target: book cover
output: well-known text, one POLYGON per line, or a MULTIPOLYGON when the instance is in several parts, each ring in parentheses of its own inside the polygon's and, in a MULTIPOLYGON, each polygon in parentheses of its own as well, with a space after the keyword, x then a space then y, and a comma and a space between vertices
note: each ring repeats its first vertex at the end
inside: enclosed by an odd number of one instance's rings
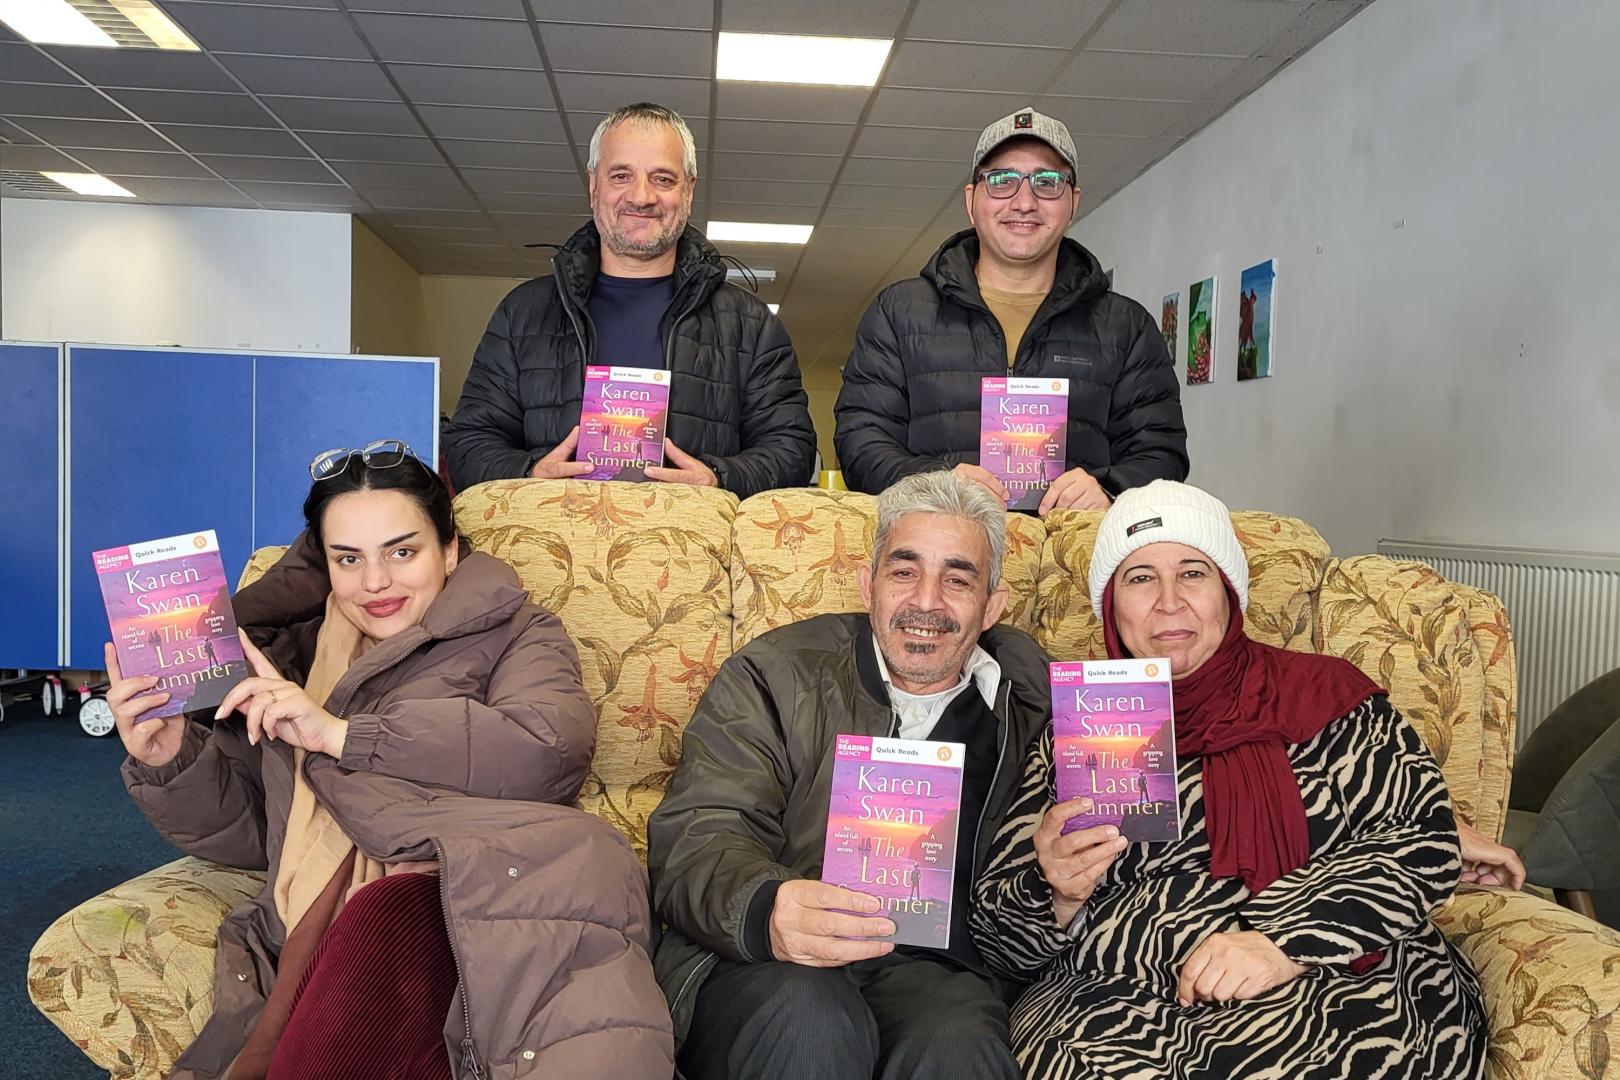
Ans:
POLYGON ((1119 827, 1122 836, 1131 841, 1159 841, 1179 838, 1181 830, 1169 661, 1161 658, 1051 663, 1050 679, 1053 710, 1056 800, 1060 802, 1088 795, 1094 802, 1094 812, 1069 818, 1064 832, 1110 823, 1119 827))
POLYGON ((586 369, 576 460, 594 464, 594 470, 580 479, 644 481, 646 468, 663 465, 663 445, 669 393, 669 373, 663 370, 589 365, 586 369))
POLYGON ((822 881, 879 898, 884 907, 880 914, 896 923, 895 944, 943 948, 949 946, 951 905, 965 749, 964 744, 837 734, 822 881))
POLYGON ((1050 484, 1065 471, 1069 380, 985 377, 981 381, 980 465, 1001 480, 1007 489, 1009 509, 1036 511, 1050 484))
POLYGON ((216 534, 211 530, 92 553, 121 671, 126 677, 155 676, 159 680, 153 692, 168 692, 170 700, 142 714, 136 722, 217 707, 229 690, 249 674, 238 633, 216 534))

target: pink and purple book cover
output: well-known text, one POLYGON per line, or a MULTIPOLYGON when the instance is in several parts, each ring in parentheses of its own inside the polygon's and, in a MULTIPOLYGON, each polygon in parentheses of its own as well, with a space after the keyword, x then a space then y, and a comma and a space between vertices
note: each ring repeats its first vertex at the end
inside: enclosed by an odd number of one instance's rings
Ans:
POLYGON ((836 737, 833 778, 821 881, 879 898, 884 907, 880 914, 896 923, 893 943, 943 949, 949 945, 951 905, 965 747, 959 743, 872 737, 838 733, 836 737))
POLYGON ((216 534, 211 530, 92 553, 121 671, 125 677, 154 676, 159 680, 153 692, 168 692, 169 701, 140 715, 139 721, 217 707, 229 690, 248 675, 216 534))
POLYGON ((665 370, 590 365, 586 368, 579 437, 574 459, 594 464, 594 470, 580 479, 645 481, 645 468, 661 466, 664 460, 663 445, 667 413, 670 376, 665 370))
POLYGON ((985 377, 981 381, 980 465, 1001 480, 1007 489, 1009 509, 1036 510, 1051 483, 1065 471, 1069 380, 985 377))
POLYGON ((1069 818, 1063 832, 1112 823, 1130 841, 1160 841, 1178 839, 1181 831, 1169 662, 1163 659, 1124 659, 1051 663, 1049 671, 1053 709, 1056 801, 1085 797, 1093 799, 1094 812, 1069 818))

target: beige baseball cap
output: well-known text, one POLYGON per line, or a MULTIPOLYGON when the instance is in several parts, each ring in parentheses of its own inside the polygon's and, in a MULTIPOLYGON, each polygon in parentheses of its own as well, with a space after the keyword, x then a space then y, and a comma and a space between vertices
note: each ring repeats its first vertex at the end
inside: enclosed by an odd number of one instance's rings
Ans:
POLYGON ((1068 128, 1062 122, 1038 112, 1031 107, 1026 107, 996 121, 985 128, 978 139, 971 167, 975 169, 1001 144, 1013 138, 1032 137, 1046 143, 1073 169, 1078 170, 1077 152, 1068 128))

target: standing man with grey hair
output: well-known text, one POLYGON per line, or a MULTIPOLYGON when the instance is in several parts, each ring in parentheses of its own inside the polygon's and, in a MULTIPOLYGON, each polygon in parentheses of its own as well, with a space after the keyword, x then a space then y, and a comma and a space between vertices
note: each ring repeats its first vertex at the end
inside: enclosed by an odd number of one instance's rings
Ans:
POLYGON ((1116 494, 1158 478, 1183 480, 1189 467, 1177 375, 1159 330, 1143 306, 1114 292, 1101 264, 1093 254, 1065 234, 1080 207, 1076 147, 1065 124, 1026 107, 986 127, 977 142, 964 195, 970 227, 946 240, 919 276, 891 285, 876 297, 859 326, 835 410, 835 445, 846 481, 853 490, 877 492, 910 473, 952 468, 1006 499, 1004 484, 979 463, 981 379, 985 377, 1068 379, 1066 471, 1051 483, 1038 509, 1043 516, 1053 508, 1105 509, 1116 494))
POLYGON ((754 294, 728 283, 715 247, 688 224, 697 180, 696 150, 691 132, 680 115, 659 105, 642 103, 619 108, 601 122, 591 139, 588 167, 592 221, 582 226, 554 256, 552 276, 533 279, 513 290, 497 308, 479 345, 454 416, 444 431, 451 481, 458 489, 488 480, 519 477, 566 478, 591 472, 590 463, 574 461, 586 365, 667 369, 671 378, 664 466, 645 470, 651 480, 721 487, 743 497, 768 489, 807 483, 813 466, 815 438, 796 356, 782 324, 754 294))
POLYGON ((972 884, 1017 786, 1020 756, 1051 719, 1046 656, 1028 634, 996 623, 1007 605, 999 570, 1005 547, 1005 508, 983 486, 948 471, 909 476, 881 495, 872 561, 858 571, 867 613, 823 615, 765 633, 725 661, 684 732, 682 760, 649 824, 649 865, 657 909, 667 925, 654 966, 672 1006, 681 1073, 690 1080, 793 1080, 827 1077, 1016 1079, 1021 1074, 1009 1052, 1006 1001, 1014 988, 990 977, 965 929, 972 884), (884 938, 895 930, 873 897, 820 882, 835 743, 839 733, 959 742, 966 745, 948 949, 897 947, 884 938))

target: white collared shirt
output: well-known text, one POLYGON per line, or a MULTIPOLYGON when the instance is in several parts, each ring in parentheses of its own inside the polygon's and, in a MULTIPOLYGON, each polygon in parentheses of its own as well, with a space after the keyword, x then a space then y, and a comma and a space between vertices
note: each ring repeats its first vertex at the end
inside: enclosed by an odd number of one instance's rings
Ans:
POLYGON ((971 682, 976 684, 987 706, 993 710, 1001 676, 999 664, 981 646, 975 645, 966 662, 961 677, 955 686, 927 695, 917 695, 897 688, 893 683, 880 647, 874 634, 873 644, 880 676, 889 694, 892 709, 899 723, 898 737, 908 739, 927 739, 948 706, 971 682))

